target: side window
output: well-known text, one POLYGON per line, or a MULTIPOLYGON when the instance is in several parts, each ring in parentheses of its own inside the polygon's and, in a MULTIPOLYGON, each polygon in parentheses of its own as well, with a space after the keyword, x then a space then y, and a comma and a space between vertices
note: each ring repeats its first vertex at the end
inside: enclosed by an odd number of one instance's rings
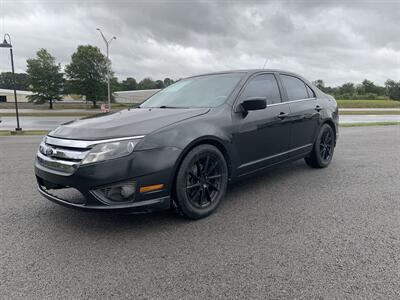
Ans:
POLYGON ((295 77, 286 75, 280 75, 283 81, 283 83, 286 89, 289 100, 290 101, 309 98, 306 86, 303 81, 295 77))
POLYGON ((267 101, 267 104, 280 103, 281 101, 281 97, 278 85, 275 76, 272 74, 262 74, 252 78, 245 88, 241 95, 240 100, 244 100, 249 98, 258 97, 265 97, 267 101))
POLYGON ((309 98, 314 98, 316 97, 314 92, 306 83, 306 86, 309 98))

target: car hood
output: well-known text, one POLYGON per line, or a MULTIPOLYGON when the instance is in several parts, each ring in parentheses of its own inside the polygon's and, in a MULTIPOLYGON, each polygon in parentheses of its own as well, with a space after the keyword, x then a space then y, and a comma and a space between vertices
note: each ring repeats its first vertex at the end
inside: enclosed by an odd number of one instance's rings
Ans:
POLYGON ((207 113, 211 109, 207 108, 184 108, 180 109, 164 108, 137 108, 135 109, 125 110, 113 113, 100 114, 65 123, 48 134, 51 136, 61 138, 87 140, 94 140, 114 138, 148 134, 159 129, 172 124, 207 113))

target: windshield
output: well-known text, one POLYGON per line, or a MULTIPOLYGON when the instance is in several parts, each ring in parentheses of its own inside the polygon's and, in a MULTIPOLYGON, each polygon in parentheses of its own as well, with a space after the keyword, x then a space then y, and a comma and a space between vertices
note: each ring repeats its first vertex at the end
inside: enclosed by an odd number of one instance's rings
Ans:
POLYGON ((225 102, 228 97, 243 75, 240 73, 235 73, 233 74, 221 74, 202 76, 180 80, 157 93, 140 105, 140 107, 147 108, 158 108, 156 107, 166 108, 207 107, 215 107, 225 102))

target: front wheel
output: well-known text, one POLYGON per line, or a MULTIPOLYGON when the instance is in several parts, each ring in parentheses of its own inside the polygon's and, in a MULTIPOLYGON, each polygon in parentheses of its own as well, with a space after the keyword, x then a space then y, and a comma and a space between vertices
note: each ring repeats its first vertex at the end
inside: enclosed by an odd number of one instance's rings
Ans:
POLYGON ((323 168, 327 167, 330 163, 333 157, 335 142, 335 136, 334 131, 329 124, 323 124, 319 132, 311 153, 310 156, 306 157, 305 160, 308 165, 313 168, 323 168))
POLYGON ((228 174, 226 161, 222 153, 214 146, 206 144, 198 146, 192 149, 183 160, 178 171, 175 186, 175 196, 174 203, 175 207, 180 214, 191 219, 199 219, 208 216, 217 208, 225 194, 228 180, 228 174))

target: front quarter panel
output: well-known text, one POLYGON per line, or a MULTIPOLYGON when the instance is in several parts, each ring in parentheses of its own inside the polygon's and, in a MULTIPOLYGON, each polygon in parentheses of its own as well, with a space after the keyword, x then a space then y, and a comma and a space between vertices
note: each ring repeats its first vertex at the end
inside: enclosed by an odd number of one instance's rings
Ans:
POLYGON ((189 150, 194 146, 200 143, 213 142, 217 143, 223 147, 226 152, 228 164, 235 165, 237 155, 232 147, 232 122, 230 113, 231 107, 228 103, 212 109, 206 114, 189 119, 163 128, 145 137, 138 149, 148 149, 156 147, 176 147, 183 151, 177 161, 175 168, 179 166, 180 162, 189 150))

